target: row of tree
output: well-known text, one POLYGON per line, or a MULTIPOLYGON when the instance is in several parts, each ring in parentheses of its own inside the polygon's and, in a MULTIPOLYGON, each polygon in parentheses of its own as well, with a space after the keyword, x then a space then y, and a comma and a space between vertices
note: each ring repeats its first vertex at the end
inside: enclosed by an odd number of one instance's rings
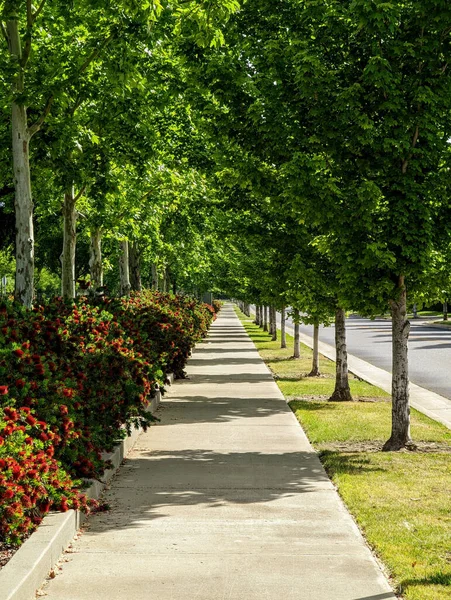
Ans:
POLYGON ((35 291, 35 264, 60 274, 63 297, 74 298, 77 280, 88 275, 93 289, 103 288, 102 242, 106 242, 107 259, 120 264, 120 281, 111 281, 123 293, 140 287, 140 262, 145 261, 147 285, 159 280, 162 289, 187 284, 204 286, 205 257, 209 254, 209 230, 202 213, 207 211, 205 166, 209 163, 206 140, 196 124, 197 116, 190 104, 182 44, 214 46, 222 41, 221 26, 237 6, 235 0, 216 2, 199 0, 165 3, 137 0, 56 2, 3 0, 0 4, 0 23, 3 40, 0 55, 0 196, 4 256, 14 240, 16 300, 31 307, 35 291), (83 238, 77 266, 77 232, 83 238))
POLYGON ((35 249, 37 266, 60 276, 63 296, 73 298, 77 279, 88 277, 94 291, 103 287, 103 270, 112 290, 122 294, 143 284, 190 291, 209 287, 245 302, 280 310, 290 305, 295 318, 318 326, 335 318, 337 342, 337 384, 334 399, 348 400, 344 311, 353 310, 369 316, 390 310, 393 324, 393 432, 384 448, 396 450, 410 443, 407 353, 407 289, 410 303, 442 298, 448 287, 451 108, 451 8, 443 1, 294 0, 238 2, 234 0, 182 0, 169 3, 138 0, 51 2, 0 1, 4 47, 0 56, 1 114, 0 177, 2 246, 8 247, 15 224, 15 298, 29 307, 33 303, 35 249))
POLYGON ((224 187, 229 188, 228 209, 237 227, 229 238, 239 256, 233 261, 232 296, 257 305, 290 306, 306 315, 303 319, 317 326, 335 317, 337 349, 337 387, 333 399, 350 399, 345 377, 346 365, 344 315, 347 309, 371 316, 390 310, 393 336, 392 435, 383 448, 394 451, 411 443, 409 408, 407 341, 410 332, 407 316, 407 289, 410 303, 442 298, 449 285, 450 184, 451 92, 451 7, 446 2, 412 1, 395 2, 284 0, 275 7, 269 0, 246 3, 227 29, 227 47, 207 51, 194 67, 222 109, 217 113, 218 129, 238 149, 221 175, 224 187))

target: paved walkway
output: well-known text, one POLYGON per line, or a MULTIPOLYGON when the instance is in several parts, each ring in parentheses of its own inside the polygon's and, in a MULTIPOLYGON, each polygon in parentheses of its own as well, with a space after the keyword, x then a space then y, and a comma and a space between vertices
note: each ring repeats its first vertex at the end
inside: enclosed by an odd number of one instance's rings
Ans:
POLYGON ((74 545, 61 571, 45 588, 49 600, 313 600, 395 600, 394 595, 331 483, 266 367, 229 304, 212 327, 209 337, 197 347, 188 369, 190 379, 175 383, 162 405, 161 422, 142 435, 105 498, 113 505, 110 512, 92 516, 87 530, 74 545))

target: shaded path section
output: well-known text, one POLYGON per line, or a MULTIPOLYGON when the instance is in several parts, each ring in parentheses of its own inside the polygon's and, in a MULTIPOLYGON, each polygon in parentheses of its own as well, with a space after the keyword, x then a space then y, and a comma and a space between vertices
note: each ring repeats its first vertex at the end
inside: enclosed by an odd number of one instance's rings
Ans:
POLYGON ((207 339, 196 348, 188 369, 190 379, 175 383, 162 405, 160 423, 142 435, 106 496, 113 510, 89 518, 87 530, 75 544, 60 574, 46 585, 47 598, 58 600, 113 600, 127 598, 135 600, 300 600, 387 600, 395 597, 302 431, 270 374, 231 307, 227 305, 213 325, 207 339))

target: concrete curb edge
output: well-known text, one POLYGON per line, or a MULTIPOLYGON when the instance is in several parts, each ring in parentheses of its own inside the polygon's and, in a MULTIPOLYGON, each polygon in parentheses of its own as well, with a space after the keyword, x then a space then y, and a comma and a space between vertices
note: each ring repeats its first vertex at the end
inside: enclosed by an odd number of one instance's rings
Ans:
MULTIPOLYGON (((71 509, 65 513, 57 512, 46 515, 36 531, 26 540, 9 561, 0 571, 0 600, 31 600, 35 598, 36 591, 40 588, 51 571, 76 534, 86 517, 83 513, 71 509)), ((136 443, 143 429, 133 429, 131 435, 122 440, 111 454, 105 456, 111 461, 114 467, 106 471, 101 481, 94 481, 85 492, 91 498, 98 499, 109 482, 113 478, 124 459, 136 443)), ((161 392, 157 391, 149 406, 149 411, 153 413, 157 410, 161 400, 161 392)), ((171 386, 174 380, 172 373, 166 376, 171 386)))

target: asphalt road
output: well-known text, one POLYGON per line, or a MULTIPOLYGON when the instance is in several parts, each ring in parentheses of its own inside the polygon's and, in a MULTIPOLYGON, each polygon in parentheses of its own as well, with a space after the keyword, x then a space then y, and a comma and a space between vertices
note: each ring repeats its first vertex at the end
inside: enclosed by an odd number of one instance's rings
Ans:
MULTIPOLYGON (((409 338, 409 365, 410 379, 413 383, 451 399, 451 330, 434 327, 411 320, 411 330, 409 338)), ((374 321, 356 316, 352 316, 347 319, 347 345, 349 353, 387 371, 391 372, 392 349, 391 344, 391 321, 386 319, 375 319, 374 321)), ((320 340, 334 346, 334 325, 326 328, 322 327, 320 331, 320 340)), ((301 326, 301 331, 308 335, 313 336, 313 326, 301 326)), ((287 319, 287 325, 293 326, 291 319, 287 319)))

